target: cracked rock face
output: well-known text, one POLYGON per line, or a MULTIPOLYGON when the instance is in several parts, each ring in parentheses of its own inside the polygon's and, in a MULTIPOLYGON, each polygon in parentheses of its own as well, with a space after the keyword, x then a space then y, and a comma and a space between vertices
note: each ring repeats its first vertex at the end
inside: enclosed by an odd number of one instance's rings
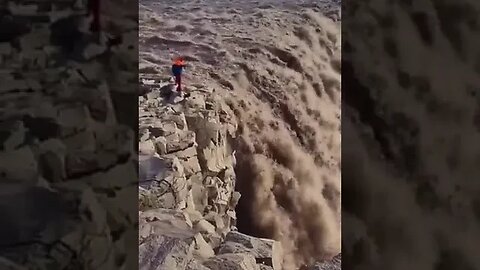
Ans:
POLYGON ((220 121, 218 112, 214 110, 200 109, 196 106, 190 105, 183 109, 175 104, 169 104, 169 99, 159 93, 166 82, 151 80, 143 80, 145 89, 150 89, 139 101, 140 118, 139 123, 140 135, 139 148, 141 153, 140 162, 140 177, 142 182, 140 191, 141 201, 141 207, 152 208, 194 209, 203 215, 207 215, 214 225, 223 229, 235 224, 235 216, 231 213, 235 208, 238 198, 231 200, 238 195, 234 192, 235 184, 235 177, 233 171, 233 154, 227 143, 228 132, 220 121))
POLYGON ((187 217, 181 212, 170 210, 165 210, 157 209, 144 212, 139 215, 140 220, 139 231, 140 240, 139 253, 139 261, 140 269, 184 269, 191 258, 195 247, 195 236, 187 217))
POLYGON ((219 254, 234 253, 250 253, 255 257, 257 264, 265 265, 271 267, 276 270, 278 269, 282 269, 282 263, 283 257, 281 245, 279 242, 269 239, 263 239, 250 236, 234 231, 230 231, 226 236, 218 251, 219 254))
POLYGON ((241 253, 235 254, 232 253, 228 254, 223 254, 213 257, 205 262, 204 265, 213 270, 231 269, 234 270, 258 270, 260 269, 255 260, 254 256, 250 254, 246 253, 241 253))

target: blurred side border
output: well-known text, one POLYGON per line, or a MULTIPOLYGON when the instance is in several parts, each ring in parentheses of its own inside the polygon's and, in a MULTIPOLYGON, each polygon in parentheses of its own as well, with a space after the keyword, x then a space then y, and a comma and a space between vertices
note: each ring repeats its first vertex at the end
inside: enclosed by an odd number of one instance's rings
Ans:
POLYGON ((403 1, 365 1, 343 0, 342 5, 342 245, 342 269, 480 269, 478 254, 478 241, 480 234, 480 192, 478 162, 478 147, 480 100, 480 63, 480 21, 478 15, 480 8, 478 1, 403 1))
POLYGON ((2 221, 0 225, 0 269, 138 269, 138 175, 137 171, 138 87, 138 2, 119 0, 62 0, 46 1, 38 0, 16 1, 7 0, 0 2, 0 213, 2 221), (91 25, 97 19, 99 28, 91 25))

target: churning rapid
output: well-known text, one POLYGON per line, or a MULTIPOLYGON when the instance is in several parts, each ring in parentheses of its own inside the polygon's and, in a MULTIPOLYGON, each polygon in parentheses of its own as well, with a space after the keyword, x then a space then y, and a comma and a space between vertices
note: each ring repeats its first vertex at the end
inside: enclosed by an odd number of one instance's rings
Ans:
POLYGON ((341 158, 340 143, 341 64, 339 4, 326 4, 285 1, 281 2, 227 1, 204 1, 141 1, 140 37, 141 41, 141 72, 149 71, 168 76, 172 55, 184 55, 189 65, 185 75, 185 86, 200 84, 212 88, 223 97, 232 114, 224 118, 239 125, 237 135, 231 143, 236 152, 237 189, 242 195, 237 210, 239 230, 252 235, 272 238, 281 241, 286 254, 285 269, 293 269, 340 253, 340 215, 341 195, 340 162, 341 158))

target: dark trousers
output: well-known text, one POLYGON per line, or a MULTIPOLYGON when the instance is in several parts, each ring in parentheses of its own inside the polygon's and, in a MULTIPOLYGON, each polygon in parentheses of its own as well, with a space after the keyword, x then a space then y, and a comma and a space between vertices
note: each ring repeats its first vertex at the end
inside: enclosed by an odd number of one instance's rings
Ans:
POLYGON ((178 92, 182 91, 181 82, 181 75, 179 74, 177 75, 175 75, 175 83, 178 85, 177 90, 178 91, 180 91, 178 92))
POLYGON ((93 19, 90 29, 93 32, 99 32, 101 27, 100 22, 100 0, 89 0, 88 3, 88 7, 90 14, 94 15, 93 16, 93 19))

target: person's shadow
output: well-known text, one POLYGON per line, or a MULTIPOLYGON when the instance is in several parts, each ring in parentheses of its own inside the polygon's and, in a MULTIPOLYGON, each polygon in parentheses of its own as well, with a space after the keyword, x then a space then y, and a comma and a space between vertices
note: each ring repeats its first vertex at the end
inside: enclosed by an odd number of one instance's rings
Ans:
POLYGON ((190 96, 190 94, 188 93, 184 93, 184 94, 181 98, 179 92, 176 91, 175 86, 174 84, 170 84, 160 88, 160 96, 162 96, 166 102, 170 103, 171 104, 176 104, 183 101, 184 100, 190 96))
POLYGON ((169 83, 159 87, 154 87, 147 85, 145 85, 141 84, 140 89, 139 88, 140 92, 139 95, 145 97, 143 98, 147 98, 147 94, 154 92, 158 92, 158 95, 153 95, 160 98, 161 98, 162 103, 163 105, 170 104, 176 104, 181 102, 190 96, 189 92, 184 94, 181 98, 178 91, 176 91, 176 87, 174 83, 169 83))
POLYGON ((174 91, 175 86, 171 84, 168 84, 163 86, 159 89, 160 93, 160 96, 167 100, 171 98, 175 94, 174 91))

